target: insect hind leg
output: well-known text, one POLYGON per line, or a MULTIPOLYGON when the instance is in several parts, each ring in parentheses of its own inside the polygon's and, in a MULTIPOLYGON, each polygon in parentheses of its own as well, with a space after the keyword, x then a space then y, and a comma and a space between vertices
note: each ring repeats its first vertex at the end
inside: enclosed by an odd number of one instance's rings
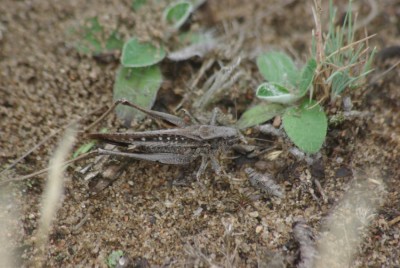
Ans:
POLYGON ((204 173, 207 167, 208 163, 208 159, 206 155, 202 155, 201 164, 196 174, 196 179, 199 181, 200 178, 204 173))
POLYGON ((178 154, 170 153, 164 153, 144 154, 132 153, 116 151, 106 150, 102 149, 98 149, 98 153, 102 155, 110 155, 123 157, 127 157, 139 160, 143 160, 147 161, 163 163, 163 164, 180 165, 186 165, 191 163, 195 158, 190 156, 178 154))

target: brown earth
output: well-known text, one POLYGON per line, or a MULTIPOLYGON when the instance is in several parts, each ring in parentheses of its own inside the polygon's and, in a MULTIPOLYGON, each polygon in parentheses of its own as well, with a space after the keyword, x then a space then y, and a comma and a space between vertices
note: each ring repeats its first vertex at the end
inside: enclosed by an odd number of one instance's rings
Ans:
MULTIPOLYGON (((338 126, 331 126, 319 160, 310 165, 288 153, 290 142, 286 139, 260 135, 256 129, 246 131, 246 135, 258 136, 268 140, 267 145, 280 154, 271 161, 271 151, 254 159, 240 158, 236 160, 220 159, 227 176, 217 176, 209 168, 199 183, 191 178, 198 163, 186 168, 134 161, 127 163, 116 181, 95 195, 90 194, 93 183, 88 183, 79 171, 95 159, 82 161, 67 169, 63 202, 53 226, 46 255, 45 267, 105 267, 110 252, 121 250, 139 266, 153 265, 178 267, 185 266, 272 267, 297 266, 299 245, 293 235, 292 224, 302 218, 318 234, 324 221, 354 182, 368 181, 371 194, 381 179, 386 186, 386 192, 380 196, 379 206, 374 215, 367 215, 373 220, 363 234, 352 267, 400 267, 400 151, 400 67, 395 68, 383 76, 378 76, 399 60, 399 50, 389 53, 383 49, 400 43, 400 2, 393 0, 386 0, 371 8, 374 1, 356 1, 354 5, 361 21, 373 12, 372 19, 365 25, 369 33, 378 33, 369 43, 381 51, 375 63, 376 69, 366 86, 351 96, 355 109, 366 116, 351 119, 338 126), (274 174, 278 182, 285 190, 285 197, 280 200, 264 196, 251 186, 244 171, 246 166, 274 174), (315 178, 321 183, 321 191, 315 184, 315 178)), ((153 5, 135 13, 131 11, 130 1, 47 1, 39 0, 25 1, 3 0, 0 6, 0 164, 3 169, 51 133, 61 129, 77 118, 112 103, 112 87, 118 62, 100 63, 91 57, 79 54, 73 45, 77 37, 70 33, 86 19, 97 16, 109 32, 118 25, 126 40, 133 32, 142 39, 160 38, 160 7, 153 5)), ((210 1, 196 12, 191 21, 192 28, 213 27, 219 35, 225 35, 226 49, 212 55, 222 63, 227 65, 240 55, 246 76, 232 88, 217 105, 225 112, 235 114, 235 98, 239 114, 252 102, 256 85, 262 81, 254 62, 255 56, 263 50, 280 49, 287 51, 301 64, 308 54, 313 24, 311 4, 300 1, 252 1, 245 4, 239 0, 210 1)), ((39 207, 45 177, 44 175, 1 187, 2 209, 1 213, 2 237, 16 261, 15 266, 34 266, 36 261, 36 230, 40 216, 39 207)), ((187 81, 197 74, 203 61, 199 59, 178 64, 169 62, 162 63, 164 81, 154 108, 172 112, 184 95, 183 106, 191 111, 192 102, 203 93, 199 90, 187 90, 187 81)), ((61 134, 55 136, 7 172, 7 180, 45 168, 61 134)), ((149 120, 140 126, 134 123, 133 128, 142 130, 159 127, 149 120)), ((104 125, 118 130, 119 123, 113 116, 104 125)), ((117 160, 109 160, 101 169, 122 166, 117 160)), ((338 4, 340 15, 346 9, 346 0, 338 4)), ((216 63, 204 76, 209 76, 219 68, 216 63)), ((75 148, 85 142, 81 135, 75 148)))

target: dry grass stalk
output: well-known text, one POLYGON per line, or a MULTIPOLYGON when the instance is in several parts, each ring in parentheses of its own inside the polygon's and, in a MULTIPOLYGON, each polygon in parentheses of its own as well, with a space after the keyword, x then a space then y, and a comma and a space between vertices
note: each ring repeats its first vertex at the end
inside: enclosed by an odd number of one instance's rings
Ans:
POLYGON ((37 261, 36 266, 41 267, 45 259, 45 249, 48 241, 48 237, 50 232, 52 223, 57 211, 61 204, 61 200, 63 192, 64 184, 63 172, 65 168, 64 162, 73 146, 75 138, 75 127, 71 125, 66 131, 50 162, 49 166, 50 166, 48 179, 44 189, 41 212, 41 216, 37 232, 36 249, 38 250, 37 255, 37 261))
POLYGON ((383 200, 384 188, 384 183, 379 179, 373 178, 359 178, 351 188, 336 208, 327 219, 318 242, 318 250, 319 254, 317 259, 315 267, 350 267, 354 257, 358 251, 363 235, 372 219, 375 217, 376 210, 383 200))

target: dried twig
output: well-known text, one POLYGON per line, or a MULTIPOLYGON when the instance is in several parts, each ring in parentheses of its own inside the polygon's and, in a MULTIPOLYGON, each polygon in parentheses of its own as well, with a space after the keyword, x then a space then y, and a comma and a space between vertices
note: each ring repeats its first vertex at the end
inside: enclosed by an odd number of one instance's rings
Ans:
POLYGON ((280 198, 284 197, 284 193, 281 187, 273 180, 271 175, 258 173, 253 169, 251 168, 246 168, 245 171, 249 177, 250 182, 252 186, 263 191, 264 192, 268 195, 270 195, 275 196, 280 198))

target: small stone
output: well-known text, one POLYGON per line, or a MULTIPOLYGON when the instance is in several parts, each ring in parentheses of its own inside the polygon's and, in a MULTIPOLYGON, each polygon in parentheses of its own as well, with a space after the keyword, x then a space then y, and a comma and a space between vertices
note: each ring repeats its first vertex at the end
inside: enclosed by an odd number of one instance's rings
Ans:
POLYGON ((193 214, 194 217, 197 217, 202 213, 203 209, 204 208, 200 207, 194 211, 193 214))
POLYGON ((174 207, 174 203, 168 200, 164 202, 164 204, 167 208, 171 208, 174 207))
POLYGON ((259 216, 259 213, 256 211, 252 211, 254 212, 250 212, 249 215, 251 217, 255 218, 259 216))
POLYGON ((273 121, 272 125, 276 128, 279 128, 281 124, 282 121, 280 116, 276 116, 273 121))
POLYGON ((256 227, 256 233, 258 234, 263 230, 263 226, 260 225, 256 227))
POLYGON ((263 171, 267 170, 268 168, 268 162, 260 160, 259 162, 258 160, 255 164, 255 166, 258 170, 263 171))

